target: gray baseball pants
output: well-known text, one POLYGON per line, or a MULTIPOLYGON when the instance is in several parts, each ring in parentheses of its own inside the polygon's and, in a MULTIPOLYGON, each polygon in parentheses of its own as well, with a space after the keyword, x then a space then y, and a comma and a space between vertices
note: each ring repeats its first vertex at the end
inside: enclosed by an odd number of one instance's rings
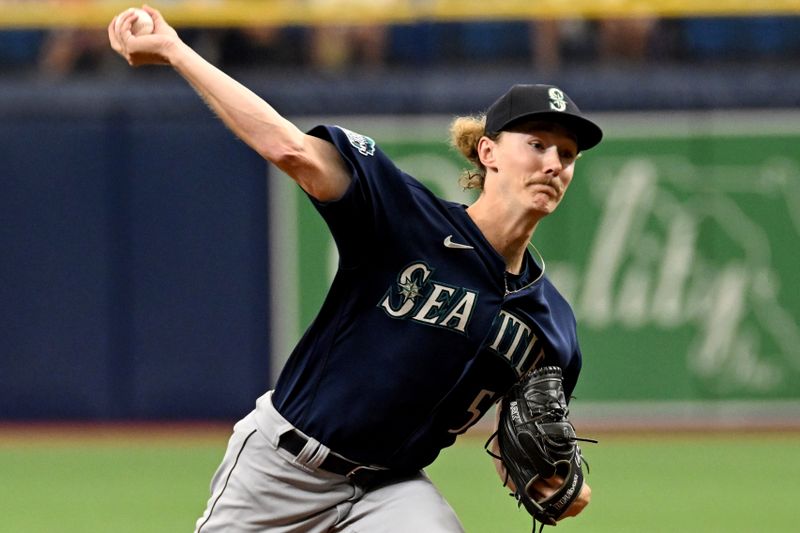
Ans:
POLYGON ((197 521, 195 533, 238 532, 311 533, 463 533, 463 529, 452 509, 422 470, 415 476, 367 490, 353 483, 348 478, 316 468, 331 450, 312 438, 297 456, 278 446, 278 440, 283 433, 295 429, 273 408, 270 391, 258 400, 256 409, 236 424, 223 460, 211 481, 211 495, 204 513, 197 521))

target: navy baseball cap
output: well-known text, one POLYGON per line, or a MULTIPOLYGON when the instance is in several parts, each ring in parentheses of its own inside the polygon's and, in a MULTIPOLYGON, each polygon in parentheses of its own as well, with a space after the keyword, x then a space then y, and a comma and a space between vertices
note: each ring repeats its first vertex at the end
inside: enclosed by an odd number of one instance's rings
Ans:
POLYGON ((559 124, 575 134, 579 151, 587 150, 595 146, 601 141, 603 134, 599 126, 584 116, 578 107, 562 90, 555 86, 538 84, 533 85, 517 84, 496 100, 487 110, 485 130, 486 134, 496 134, 506 130, 523 120, 543 120, 559 124))

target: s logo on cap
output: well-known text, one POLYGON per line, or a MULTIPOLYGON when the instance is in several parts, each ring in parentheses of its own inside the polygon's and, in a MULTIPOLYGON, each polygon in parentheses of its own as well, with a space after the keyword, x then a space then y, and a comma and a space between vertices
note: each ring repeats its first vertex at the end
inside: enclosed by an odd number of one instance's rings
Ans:
POLYGON ((567 104, 565 100, 565 96, 563 92, 557 88, 553 87, 548 90, 548 94, 550 99, 550 108, 556 111, 562 112, 566 110, 567 104))

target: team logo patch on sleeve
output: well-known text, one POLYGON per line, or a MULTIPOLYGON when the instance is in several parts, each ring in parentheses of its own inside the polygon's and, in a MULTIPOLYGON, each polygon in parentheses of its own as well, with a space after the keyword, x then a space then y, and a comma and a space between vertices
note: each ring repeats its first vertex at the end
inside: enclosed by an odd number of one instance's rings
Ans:
POLYGON ((336 126, 345 133, 351 145, 357 149, 359 153, 365 156, 374 156, 376 143, 373 139, 364 135, 360 134, 339 126, 336 126))

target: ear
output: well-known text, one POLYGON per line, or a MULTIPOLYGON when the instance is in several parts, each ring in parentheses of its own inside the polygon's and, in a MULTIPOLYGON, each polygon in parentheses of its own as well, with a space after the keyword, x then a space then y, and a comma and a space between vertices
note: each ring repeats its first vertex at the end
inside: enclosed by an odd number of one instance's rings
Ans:
POLYGON ((496 154, 495 152, 497 144, 495 141, 485 136, 484 136, 478 141, 477 150, 477 154, 480 161, 486 169, 491 169, 496 170, 496 154))

